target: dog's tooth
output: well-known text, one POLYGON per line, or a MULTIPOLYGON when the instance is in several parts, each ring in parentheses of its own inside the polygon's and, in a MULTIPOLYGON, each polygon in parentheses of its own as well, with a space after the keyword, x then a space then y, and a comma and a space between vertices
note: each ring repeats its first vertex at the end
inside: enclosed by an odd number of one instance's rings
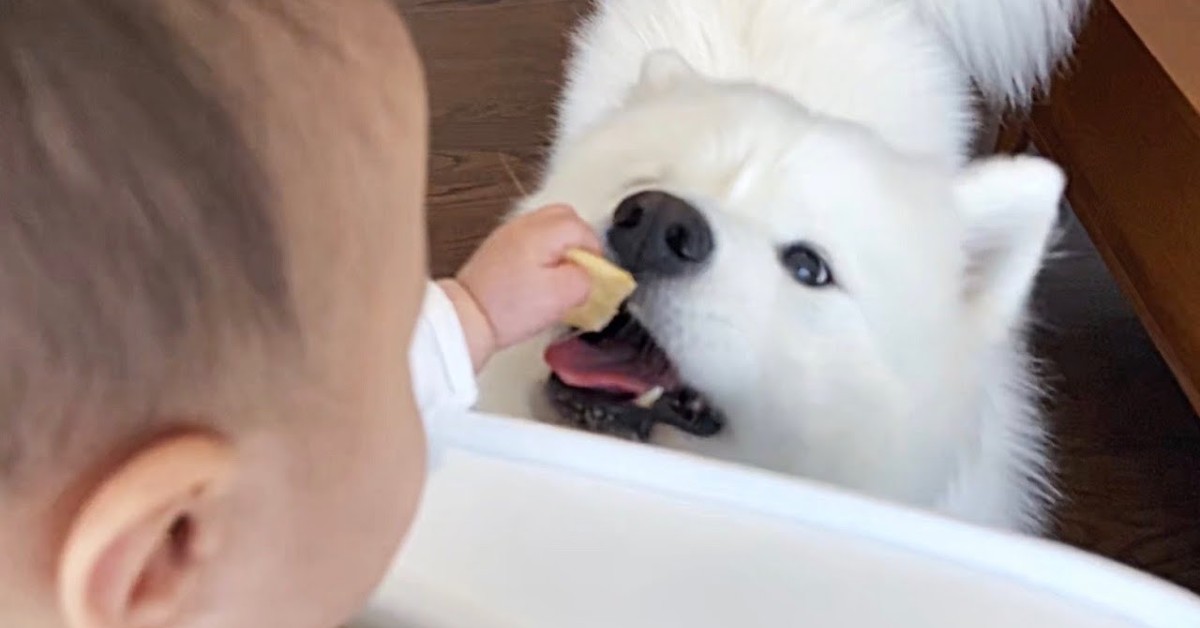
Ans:
POLYGON ((644 393, 634 400, 634 405, 644 409, 650 409, 662 398, 665 393, 665 389, 661 386, 657 386, 644 393))

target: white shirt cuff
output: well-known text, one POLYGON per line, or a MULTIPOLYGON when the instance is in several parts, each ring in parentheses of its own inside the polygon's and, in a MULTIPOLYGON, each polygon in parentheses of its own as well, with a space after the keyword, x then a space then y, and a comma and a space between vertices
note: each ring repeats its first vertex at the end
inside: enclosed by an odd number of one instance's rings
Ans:
POLYGON ((470 353, 464 331, 452 302, 436 283, 429 281, 420 317, 415 329, 410 354, 410 365, 417 404, 426 423, 444 411, 463 411, 471 408, 478 399, 478 386, 470 353))

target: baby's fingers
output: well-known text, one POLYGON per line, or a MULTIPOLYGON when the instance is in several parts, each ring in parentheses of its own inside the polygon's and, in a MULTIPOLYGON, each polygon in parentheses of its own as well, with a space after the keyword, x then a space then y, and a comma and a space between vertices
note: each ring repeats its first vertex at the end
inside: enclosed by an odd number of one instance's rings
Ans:
POLYGON ((592 289, 590 276, 586 271, 575 264, 569 262, 565 262, 548 270, 545 280, 546 290, 552 297, 554 316, 561 317, 569 310, 586 302, 592 289))
POLYGON ((538 232, 537 257, 544 264, 559 264, 566 251, 576 247, 595 252, 601 251, 602 246, 599 238, 591 226, 586 222, 569 206, 556 205, 539 210, 533 214, 538 222, 538 232))

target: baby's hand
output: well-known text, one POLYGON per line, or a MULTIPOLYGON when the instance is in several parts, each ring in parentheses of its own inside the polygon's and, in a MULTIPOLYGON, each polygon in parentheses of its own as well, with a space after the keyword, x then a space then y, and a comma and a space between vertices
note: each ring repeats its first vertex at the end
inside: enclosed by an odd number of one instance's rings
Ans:
POLYGON ((601 245, 592 228, 569 207, 560 205, 545 208, 516 218, 500 227, 481 246, 454 278, 439 282, 456 307, 466 335, 476 370, 480 369, 493 353, 528 339, 555 324, 572 308, 586 302, 591 288, 589 275, 577 265, 565 261, 563 255, 569 249, 580 248, 599 253, 601 245))

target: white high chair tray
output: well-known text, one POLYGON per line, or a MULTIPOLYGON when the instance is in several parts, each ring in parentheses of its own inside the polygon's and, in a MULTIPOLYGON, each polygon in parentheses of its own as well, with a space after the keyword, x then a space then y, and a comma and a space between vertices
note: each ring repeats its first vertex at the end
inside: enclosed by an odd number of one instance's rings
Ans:
POLYGON ((1200 628, 1200 597, 1120 565, 1056 544, 994 532, 838 492, 822 486, 615 440, 518 420, 466 415, 431 425, 432 464, 427 493, 410 541, 358 628, 744 628, 797 626, 998 627, 1125 627, 1200 628))

